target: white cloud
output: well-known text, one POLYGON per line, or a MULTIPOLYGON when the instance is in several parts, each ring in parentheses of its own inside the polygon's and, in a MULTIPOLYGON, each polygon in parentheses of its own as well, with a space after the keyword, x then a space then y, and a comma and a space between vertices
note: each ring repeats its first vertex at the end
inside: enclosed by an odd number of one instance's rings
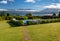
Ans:
POLYGON ((48 6, 44 6, 44 8, 56 8, 58 7, 54 5, 50 5, 48 6))
POLYGON ((0 1, 1 4, 7 4, 7 1, 5 0, 1 0, 3 1, 0 1))
POLYGON ((56 8, 60 9, 60 3, 56 3, 58 4, 53 5, 55 4, 52 4, 48 6, 44 6, 44 8, 56 8))
POLYGON ((25 2, 30 2, 35 3, 37 1, 33 0, 25 0, 25 2))
POLYGON ((7 4, 9 2, 7 1, 14 2, 14 0, 2 0, 1 2, 0 0, 0 4, 7 4))
POLYGON ((13 0, 8 0, 13 2, 15 1, 13 0))
POLYGON ((0 11, 9 11, 6 9, 0 9, 0 11))

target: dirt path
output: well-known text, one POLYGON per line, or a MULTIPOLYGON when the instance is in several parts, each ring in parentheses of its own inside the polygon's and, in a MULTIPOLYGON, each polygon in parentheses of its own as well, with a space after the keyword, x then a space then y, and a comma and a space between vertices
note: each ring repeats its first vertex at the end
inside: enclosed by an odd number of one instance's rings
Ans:
POLYGON ((23 41, 29 41, 30 39, 30 38, 27 28, 26 30, 26 26, 24 26, 23 29, 23 41))

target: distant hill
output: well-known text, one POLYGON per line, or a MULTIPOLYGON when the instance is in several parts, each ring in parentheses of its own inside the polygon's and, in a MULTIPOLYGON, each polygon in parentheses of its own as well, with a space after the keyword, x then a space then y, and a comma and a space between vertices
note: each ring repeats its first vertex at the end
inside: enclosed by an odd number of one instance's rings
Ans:
POLYGON ((54 8, 47 8, 39 12, 41 13, 45 14, 43 13, 47 14, 51 14, 56 13, 57 14, 59 9, 60 12, 60 9, 54 8))
POLYGON ((38 16, 43 15, 49 15, 55 13, 57 14, 59 9, 60 12, 60 9, 51 8, 47 8, 41 11, 39 10, 37 10, 25 9, 0 9, 0 14, 3 10, 4 11, 7 13, 9 12, 13 14, 14 15, 18 14, 21 15, 25 15, 27 13, 32 13, 32 15, 40 15, 38 16))

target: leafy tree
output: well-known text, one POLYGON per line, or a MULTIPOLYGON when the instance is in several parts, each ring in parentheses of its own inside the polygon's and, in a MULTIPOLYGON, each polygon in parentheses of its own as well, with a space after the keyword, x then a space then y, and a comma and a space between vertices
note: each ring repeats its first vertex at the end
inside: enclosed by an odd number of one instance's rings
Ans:
POLYGON ((11 13, 7 13, 7 16, 12 16, 11 13))
POLYGON ((5 12, 3 10, 0 16, 2 16, 0 17, 5 16, 5 12))
POLYGON ((56 16, 55 12, 54 14, 53 12, 53 16, 56 16))
POLYGON ((33 17, 31 13, 27 13, 26 15, 28 18, 29 19, 33 19, 33 17))
POLYGON ((60 11, 58 16, 60 17, 60 11))
POLYGON ((13 17, 11 13, 7 13, 7 15, 5 19, 8 20, 12 19, 13 17))
POLYGON ((26 15, 27 17, 31 17, 33 15, 31 13, 27 13, 26 15))
POLYGON ((0 15, 2 20, 5 20, 5 12, 3 10, 0 15))

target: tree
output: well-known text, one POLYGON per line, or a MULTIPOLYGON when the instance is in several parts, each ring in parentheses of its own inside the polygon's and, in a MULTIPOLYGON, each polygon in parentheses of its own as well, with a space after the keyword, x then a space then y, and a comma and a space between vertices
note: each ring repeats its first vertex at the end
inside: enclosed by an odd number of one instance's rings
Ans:
POLYGON ((5 20, 5 12, 3 10, 0 15, 2 20, 5 20))
POLYGON ((26 16, 31 17, 33 15, 31 13, 27 13, 26 16))
POLYGON ((10 16, 12 16, 11 13, 7 13, 7 17, 10 16))
POLYGON ((0 17, 5 16, 5 12, 3 10, 0 16, 2 16, 0 17))
POLYGON ((55 12, 54 14, 53 12, 53 16, 56 16, 55 12))
POLYGON ((8 20, 12 19, 13 17, 11 13, 7 13, 7 15, 5 19, 8 20))
POLYGON ((60 17, 60 11, 58 16, 60 17))
POLYGON ((29 19, 33 19, 33 18, 31 13, 27 13, 26 15, 28 18, 29 19))

